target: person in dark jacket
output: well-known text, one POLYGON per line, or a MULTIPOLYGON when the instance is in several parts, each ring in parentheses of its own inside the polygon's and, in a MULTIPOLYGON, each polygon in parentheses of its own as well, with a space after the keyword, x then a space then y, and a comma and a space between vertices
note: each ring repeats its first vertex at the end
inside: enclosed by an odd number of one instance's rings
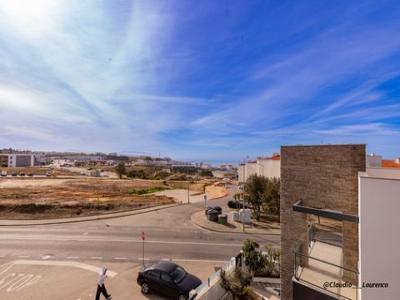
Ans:
POLYGON ((96 300, 99 300, 100 298, 100 294, 102 293, 104 297, 108 300, 112 299, 111 298, 111 296, 107 291, 104 284, 105 280, 107 277, 106 272, 107 274, 107 268, 105 267, 103 267, 99 274, 99 276, 97 284, 96 300))

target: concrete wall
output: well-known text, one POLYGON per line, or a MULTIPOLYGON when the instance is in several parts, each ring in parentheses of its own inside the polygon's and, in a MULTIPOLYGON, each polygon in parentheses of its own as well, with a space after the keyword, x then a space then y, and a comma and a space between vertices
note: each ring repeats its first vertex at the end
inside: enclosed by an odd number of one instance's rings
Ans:
POLYGON ((400 232, 400 220, 399 216, 400 206, 400 179, 375 178, 371 178, 360 176, 359 214, 360 218, 359 230, 360 250, 360 285, 364 282, 385 283, 389 284, 388 288, 364 288, 360 291, 362 300, 376 300, 374 299, 386 300, 399 299, 400 291, 400 286, 399 282, 400 274, 400 232))
POLYGON ((240 164, 238 170, 238 179, 239 183, 244 183, 246 181, 245 178, 245 164, 240 164))
POLYGON ((367 168, 367 171, 368 177, 387 178, 390 179, 400 179, 400 169, 398 168, 367 168))
POLYGON ((281 165, 281 161, 279 160, 265 159, 258 159, 257 162, 257 170, 259 175, 269 178, 280 178, 281 165))
MULTIPOLYGON (((302 200, 304 205, 309 207, 331 209, 355 215, 358 213, 358 171, 365 171, 366 162, 365 153, 365 145, 321 145, 317 146, 281 146, 281 246, 282 250, 281 273, 282 291, 281 300, 291 300, 293 295, 292 286, 292 278, 294 270, 294 256, 293 251, 297 245, 302 245, 302 251, 307 252, 307 215, 302 213, 292 211, 292 205, 299 200, 302 200)), ((343 265, 348 268, 357 269, 358 255, 358 237, 357 224, 343 222, 343 265)))
POLYGON ((33 155, 16 155, 15 158, 15 166, 18 167, 24 167, 33 166, 33 155))
POLYGON ((239 165, 238 173, 239 177, 239 182, 246 182, 250 176, 255 174, 260 176, 264 176, 270 178, 279 178, 280 176, 281 163, 280 160, 258 158, 256 162, 248 162, 244 164, 239 165))
POLYGON ((3 154, 1 159, 2 163, 3 164, 8 166, 6 167, 27 167, 34 166, 34 156, 30 154, 3 154))
POLYGON ((247 162, 245 166, 245 181, 252 175, 257 174, 257 164, 256 162, 252 163, 247 162))

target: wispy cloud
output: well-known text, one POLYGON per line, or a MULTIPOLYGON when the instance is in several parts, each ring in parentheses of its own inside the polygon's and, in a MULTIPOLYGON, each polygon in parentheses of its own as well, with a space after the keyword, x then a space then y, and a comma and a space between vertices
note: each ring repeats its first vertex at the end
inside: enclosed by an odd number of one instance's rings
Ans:
POLYGON ((363 5, 352 3, 322 9, 319 4, 293 4, 260 2, 246 3, 239 1, 222 7, 212 2, 187 3, 179 1, 113 1, 109 2, 36 0, 27 2, 17 0, 0 2, 0 111, 1 115, 0 146, 17 146, 40 149, 68 149, 161 153, 187 159, 220 157, 241 158, 245 155, 257 155, 278 150, 280 144, 297 143, 347 141, 365 142, 388 155, 395 155, 398 144, 390 148, 378 145, 390 138, 398 138, 400 112, 398 83, 400 62, 400 39, 398 35, 400 11, 391 0, 380 5, 373 2, 363 5), (300 26, 290 20, 304 20, 300 26), (377 137, 381 131, 385 138, 377 137))

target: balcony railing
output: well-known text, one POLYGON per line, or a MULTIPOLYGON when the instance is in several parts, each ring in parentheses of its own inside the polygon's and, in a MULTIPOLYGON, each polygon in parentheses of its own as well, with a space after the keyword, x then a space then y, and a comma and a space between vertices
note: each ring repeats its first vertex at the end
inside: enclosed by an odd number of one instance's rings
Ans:
POLYGON ((306 283, 329 295, 333 296, 339 299, 354 300, 358 300, 357 284, 358 278, 358 271, 344 267, 340 265, 321 259, 296 251, 294 251, 295 258, 294 261, 294 277, 297 281, 306 283), (348 286, 351 282, 343 278, 352 278, 351 286, 348 286), (333 286, 329 285, 333 282, 333 286), (347 286, 342 286, 346 284, 347 286))

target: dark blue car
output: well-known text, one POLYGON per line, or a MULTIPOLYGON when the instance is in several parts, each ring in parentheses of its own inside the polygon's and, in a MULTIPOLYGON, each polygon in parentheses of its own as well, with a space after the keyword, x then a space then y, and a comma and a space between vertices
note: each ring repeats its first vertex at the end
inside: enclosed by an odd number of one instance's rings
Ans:
POLYGON ((138 274, 137 282, 141 287, 142 293, 146 294, 153 292, 172 300, 188 300, 190 291, 201 285, 201 280, 195 276, 188 273, 181 267, 174 263, 165 261, 161 261, 151 266, 146 268, 138 274))

